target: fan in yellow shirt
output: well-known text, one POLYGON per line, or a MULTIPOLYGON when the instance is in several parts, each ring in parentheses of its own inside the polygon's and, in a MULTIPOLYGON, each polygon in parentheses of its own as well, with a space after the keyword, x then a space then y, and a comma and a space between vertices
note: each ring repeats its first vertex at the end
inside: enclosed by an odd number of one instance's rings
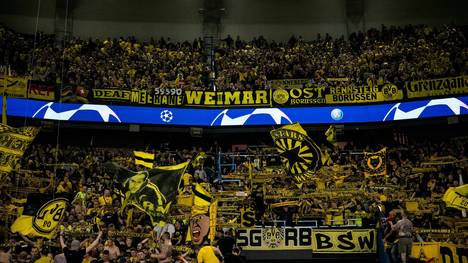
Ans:
POLYGON ((219 263, 221 262, 218 257, 222 258, 222 255, 219 249, 210 245, 206 245, 200 249, 197 255, 197 262, 200 263, 219 263))
POLYGON ((99 197, 99 204, 102 206, 108 206, 112 205, 112 201, 113 201, 112 197, 110 193, 110 190, 106 189, 105 191, 104 189, 104 195, 99 197))
POLYGON ((51 253, 49 253, 48 249, 44 248, 41 251, 41 257, 34 262, 37 263, 53 263, 54 261, 51 253))

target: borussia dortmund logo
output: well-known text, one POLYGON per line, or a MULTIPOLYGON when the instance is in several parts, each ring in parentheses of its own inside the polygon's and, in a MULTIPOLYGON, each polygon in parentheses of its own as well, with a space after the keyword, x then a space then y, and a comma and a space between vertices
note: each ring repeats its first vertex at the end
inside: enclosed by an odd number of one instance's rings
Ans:
POLYGON ((280 246, 282 241, 285 237, 284 228, 264 228, 262 231, 262 237, 263 241, 267 247, 271 248, 275 248, 280 246))
POLYGON ((65 210, 68 204, 68 200, 65 198, 58 198, 51 200, 42 206, 37 212, 34 218, 33 223, 33 228, 38 232, 42 234, 48 234, 55 230, 55 229, 61 222, 65 214, 65 210))
POLYGON ((313 176, 314 172, 320 168, 321 154, 319 147, 308 137, 305 131, 297 123, 292 125, 288 125, 276 130, 273 130, 271 133, 280 156, 289 174, 293 176, 298 183, 303 182, 309 179, 313 176))
POLYGON ((382 87, 382 93, 384 97, 385 100, 392 100, 396 99, 396 98, 398 94, 398 88, 396 85, 392 84, 387 84, 382 87))
POLYGON ((273 93, 273 99, 276 103, 281 104, 283 104, 287 102, 289 98, 289 92, 283 89, 275 89, 273 93))

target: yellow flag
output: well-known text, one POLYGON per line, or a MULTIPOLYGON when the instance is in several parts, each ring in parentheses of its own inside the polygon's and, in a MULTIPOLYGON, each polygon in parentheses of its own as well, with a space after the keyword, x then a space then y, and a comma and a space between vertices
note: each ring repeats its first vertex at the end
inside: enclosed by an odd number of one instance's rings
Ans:
POLYGON ((11 227, 11 231, 14 233, 18 232, 26 236, 39 236, 51 239, 55 234, 65 214, 65 211, 68 205, 68 199, 63 197, 52 198, 51 196, 43 194, 30 194, 27 199, 23 214, 15 220, 11 227))
POLYGON ((461 210, 466 209, 468 209, 468 184, 467 184, 457 187, 451 187, 447 190, 442 198, 442 199, 446 204, 449 208, 450 207, 456 208, 461 210))
POLYGON ((29 145, 33 140, 39 131, 39 128, 34 127, 30 127, 14 128, 0 123, 0 156, 4 157, 0 159, 0 173, 8 173, 17 165, 19 160, 22 156, 29 145))
POLYGON ((310 180, 315 173, 322 165, 320 148, 316 144, 308 135, 306 131, 301 126, 299 123, 286 125, 278 129, 272 130, 270 133, 281 158, 286 167, 286 171, 299 183, 310 180))
POLYGON ((135 164, 144 166, 148 168, 153 168, 153 164, 155 156, 154 154, 141 151, 134 151, 135 160, 135 164))
POLYGON ((335 126, 331 125, 327 130, 325 133, 328 143, 329 142, 335 146, 336 146, 336 130, 335 126))

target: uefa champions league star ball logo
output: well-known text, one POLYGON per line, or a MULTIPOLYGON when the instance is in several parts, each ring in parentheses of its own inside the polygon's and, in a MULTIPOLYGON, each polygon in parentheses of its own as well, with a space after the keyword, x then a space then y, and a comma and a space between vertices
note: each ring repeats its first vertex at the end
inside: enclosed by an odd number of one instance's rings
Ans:
POLYGON ((121 122, 119 116, 111 108, 106 105, 85 104, 81 105, 72 105, 74 104, 67 105, 66 110, 63 109, 61 103, 49 102, 41 107, 33 114, 32 118, 38 118, 45 119, 66 121, 71 120, 86 121, 109 122, 121 122), (94 113, 95 115, 90 116, 89 113, 94 113))
POLYGON ((251 112, 240 114, 234 114, 239 112, 235 109, 225 109, 216 116, 212 121, 211 126, 227 126, 260 125, 272 125, 289 124, 293 122, 288 115, 287 115, 281 110, 277 108, 259 108, 249 111, 251 112))
POLYGON ((338 121, 342 119, 344 114, 342 110, 338 108, 336 108, 331 111, 331 118, 336 121, 338 121))
POLYGON ((427 117, 449 116, 460 115, 464 112, 468 110, 468 106, 462 101, 457 98, 444 98, 442 99, 436 99, 427 101, 424 105, 414 105, 402 103, 398 103, 391 107, 388 111, 382 121, 400 120, 417 119, 427 117))
POLYGON ((172 121, 173 117, 173 113, 171 111, 167 110, 162 110, 164 111, 161 111, 160 117, 162 121, 168 123, 172 121))

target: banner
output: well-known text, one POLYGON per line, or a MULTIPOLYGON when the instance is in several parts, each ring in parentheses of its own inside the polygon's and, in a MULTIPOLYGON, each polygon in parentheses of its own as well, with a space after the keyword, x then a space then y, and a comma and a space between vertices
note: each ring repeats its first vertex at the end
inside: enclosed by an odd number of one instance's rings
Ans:
POLYGON ((11 227, 11 231, 14 233, 18 232, 23 235, 40 236, 51 239, 54 235, 57 228, 61 223, 66 211, 68 204, 68 199, 64 197, 60 197, 52 198, 52 196, 45 194, 29 194, 27 200, 23 213, 20 217, 15 220, 11 227))
POLYGON ((64 83, 61 87, 60 85, 61 90, 59 95, 60 99, 61 102, 76 103, 89 103, 88 98, 88 94, 89 92, 86 87, 79 85, 72 84, 68 83, 64 83))
POLYGON ((459 209, 459 210, 468 209, 468 184, 467 184, 457 187, 451 187, 447 190, 442 198, 442 199, 446 204, 449 207, 451 207, 459 209))
POLYGON ((0 123, 0 173, 7 173, 14 169, 17 164, 27 148, 31 142, 32 142, 39 131, 39 128, 33 127, 28 127, 14 128, 0 123))
POLYGON ((93 98, 97 101, 107 101, 122 102, 127 104, 156 105, 178 106, 182 106, 185 102, 183 93, 181 88, 159 88, 154 90, 154 92, 149 92, 145 90, 128 90, 116 88, 96 88, 92 90, 93 94, 93 98))
POLYGON ((457 77, 442 78, 436 79, 431 79, 415 81, 408 82, 404 85, 407 93, 407 98, 415 98, 428 97, 443 96, 461 94, 468 94, 468 76, 459 76, 457 77))
POLYGON ((270 131, 270 133, 281 158, 286 167, 286 171, 299 183, 311 180, 311 178, 314 174, 321 166, 321 153, 320 149, 312 139, 308 136, 306 132, 299 123, 296 123, 283 126, 278 129, 270 131))
POLYGON ((236 234, 237 245, 246 250, 312 250, 312 253, 376 253, 376 235, 374 229, 349 229, 329 230, 315 229, 308 227, 272 227, 270 228, 255 228, 237 229, 236 234))
POLYGON ((5 94, 5 96, 12 97, 26 98, 27 94, 27 90, 28 78, 24 77, 23 77, 22 77, 0 76, 0 96, 4 96, 2 95, 5 94))
POLYGON ((107 165, 109 172, 114 174, 114 179, 116 183, 120 185, 120 194, 122 197, 122 204, 120 212, 123 213, 127 206, 132 206, 142 211, 150 216, 153 226, 165 220, 170 207, 175 200, 181 178, 189 162, 185 162, 177 165, 158 167, 150 170, 134 172, 126 169, 115 164, 111 164, 107 165))
POLYGON ((112 101, 144 105, 156 105, 179 106, 206 106, 210 107, 237 106, 270 106, 270 90, 236 91, 221 91, 217 92, 211 91, 192 91, 188 90, 184 91, 179 88, 159 88, 151 92, 144 90, 124 90, 116 88, 114 89, 93 89, 93 98, 97 101, 112 101))
POLYGON ((271 82, 272 94, 272 99, 275 104, 280 105, 312 105, 331 104, 329 105, 356 103, 370 103, 390 101, 403 100, 403 93, 402 89, 393 84, 385 84, 377 86, 358 86, 344 82, 338 87, 335 83, 313 84, 309 81, 301 79, 295 80, 277 80, 271 82), (291 82, 297 85, 287 85, 291 82))
POLYGON ((429 262, 452 263, 468 263, 468 248, 465 246, 442 242, 414 242, 412 248, 412 257, 417 259, 424 260, 424 262, 429 262))
POLYGON ((243 248, 243 250, 273 250, 271 249, 280 250, 310 250, 312 246, 312 228, 308 227, 274 227, 270 228, 258 228, 236 229, 236 235, 237 245, 243 248))
POLYGON ((376 234, 374 229, 358 229, 346 230, 342 229, 338 230, 320 229, 314 229, 312 232, 312 249, 313 253, 375 253, 377 248, 376 239, 376 234))
POLYGON ((39 81, 31 80, 29 81, 28 90, 28 98, 44 100, 50 101, 54 101, 55 99, 55 92, 56 86, 54 85, 56 84, 39 81))
POLYGON ((155 156, 153 153, 149 153, 141 151, 134 151, 135 160, 135 164, 137 165, 141 165, 148 168, 153 168, 153 164, 155 156))
POLYGON ((386 162, 386 148, 383 148, 383 149, 377 152, 364 152, 364 158, 363 156, 362 166, 366 177, 367 176, 387 175, 386 162))
POLYGON ((325 98, 327 104, 368 103, 383 102, 388 101, 403 100, 403 91, 393 84, 385 84, 377 86, 356 86, 352 84, 351 85, 342 87, 337 86, 335 87, 328 87, 328 91, 325 98))

